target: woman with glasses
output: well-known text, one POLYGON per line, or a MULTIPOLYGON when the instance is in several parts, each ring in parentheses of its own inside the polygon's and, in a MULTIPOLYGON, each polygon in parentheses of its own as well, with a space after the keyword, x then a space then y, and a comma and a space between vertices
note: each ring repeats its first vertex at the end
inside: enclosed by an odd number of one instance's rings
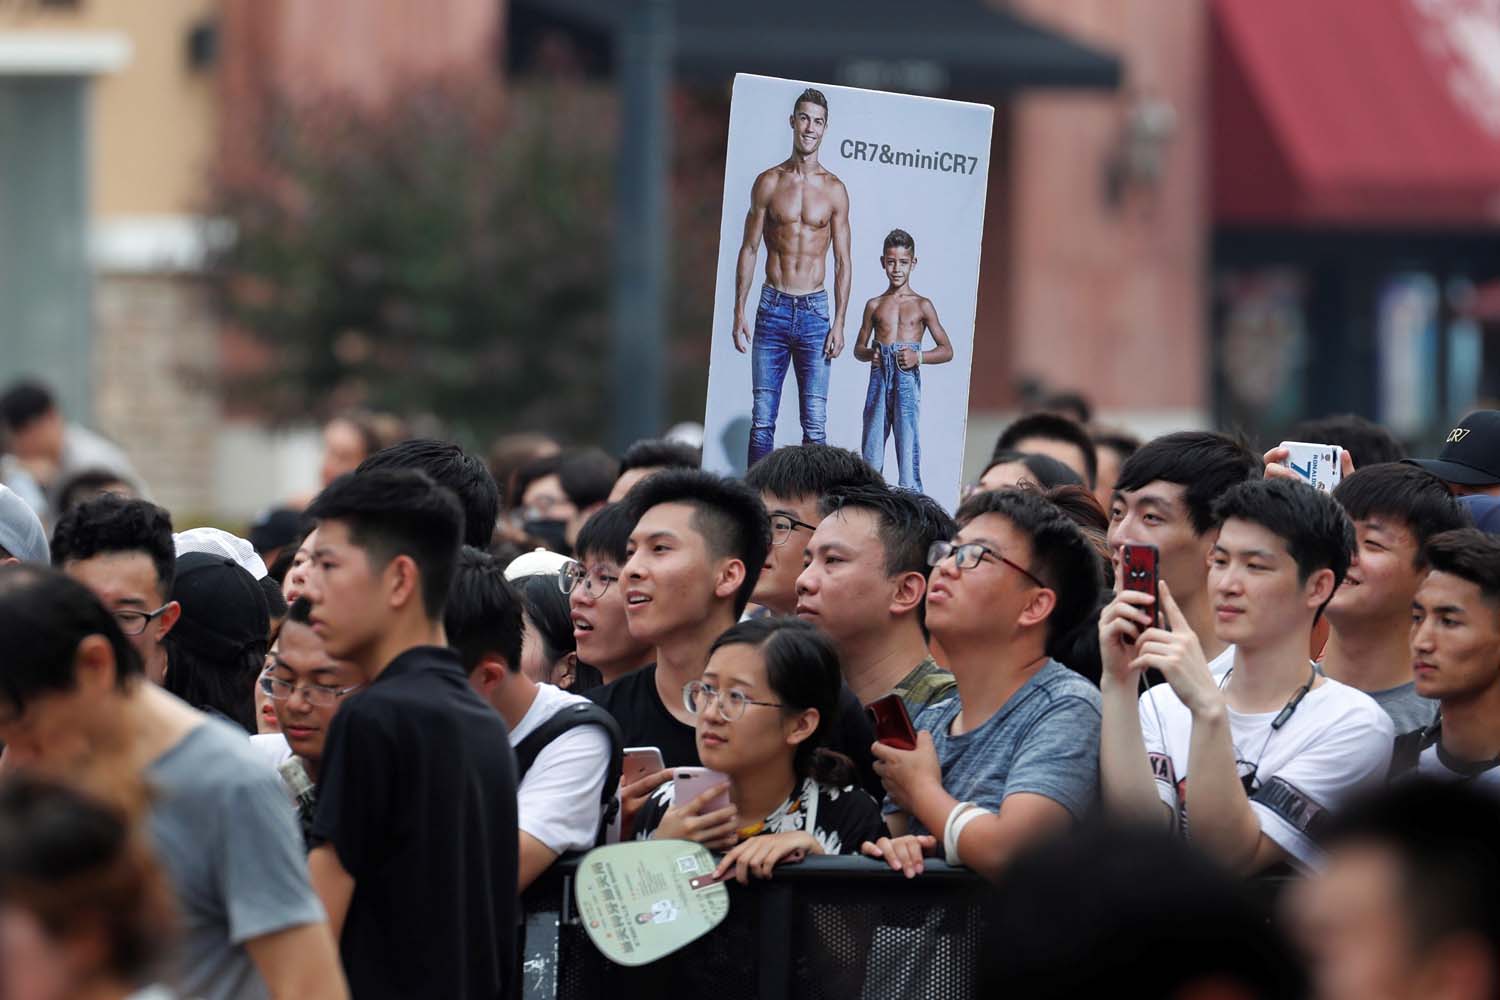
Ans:
POLYGON ((728 630, 713 644, 703 676, 684 687, 685 706, 695 715, 697 748, 704 765, 727 776, 730 807, 704 811, 723 788, 712 789, 685 803, 674 802, 672 781, 654 791, 636 820, 637 838, 687 839, 727 852, 717 871, 747 883, 749 876, 770 877, 775 865, 798 861, 810 854, 857 854, 862 843, 885 834, 878 804, 856 785, 852 763, 822 746, 835 726, 842 682, 837 655, 830 641, 814 627, 793 618, 745 620, 728 630))

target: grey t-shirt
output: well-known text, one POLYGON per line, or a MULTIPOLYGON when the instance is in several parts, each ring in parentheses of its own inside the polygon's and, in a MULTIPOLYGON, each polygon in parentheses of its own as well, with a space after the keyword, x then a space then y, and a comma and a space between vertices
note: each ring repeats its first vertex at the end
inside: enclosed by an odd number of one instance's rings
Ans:
POLYGON ((1436 701, 1422 697, 1416 691, 1414 681, 1382 691, 1367 692, 1392 719, 1397 737, 1431 726, 1436 721, 1438 705, 1436 701))
POLYGON ((170 972, 182 994, 207 1000, 250 1000, 267 996, 266 988, 243 943, 264 935, 325 920, 323 910, 308 881, 305 854, 290 802, 276 773, 254 754, 243 731, 209 718, 151 764, 146 776, 155 800, 149 818, 156 853, 177 896, 181 935, 170 972))
MULTIPOLYGON (((960 801, 971 801, 987 811, 998 812, 1005 797, 1021 792, 1043 795, 1065 807, 1077 821, 1085 818, 1097 799, 1101 706, 1100 692, 1082 676, 1054 660, 1048 660, 987 722, 961 735, 950 735, 950 726, 962 706, 957 696, 933 705, 918 714, 913 727, 931 732, 942 771, 944 789, 960 801)), ((931 833, 913 816, 911 833, 931 833)), ((896 808, 887 801, 886 812, 896 808)))

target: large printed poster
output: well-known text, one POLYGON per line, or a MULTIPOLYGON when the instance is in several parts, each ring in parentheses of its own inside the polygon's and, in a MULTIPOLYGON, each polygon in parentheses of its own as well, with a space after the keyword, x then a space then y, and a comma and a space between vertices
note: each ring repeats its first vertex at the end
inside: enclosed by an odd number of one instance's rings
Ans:
POLYGON ((703 462, 706 469, 739 475, 778 445, 826 441, 861 453, 893 483, 927 493, 951 510, 959 501, 993 110, 987 106, 740 74, 736 77, 732 97, 710 363, 703 462))

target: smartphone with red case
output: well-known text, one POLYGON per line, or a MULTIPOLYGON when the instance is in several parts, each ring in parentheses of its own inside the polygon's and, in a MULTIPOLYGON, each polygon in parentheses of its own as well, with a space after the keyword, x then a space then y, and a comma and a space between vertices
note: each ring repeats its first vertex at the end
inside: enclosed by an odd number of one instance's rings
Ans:
POLYGON ((728 777, 722 773, 703 767, 683 767, 674 769, 673 804, 677 806, 685 805, 703 793, 720 786, 725 786, 720 794, 716 796, 701 810, 700 815, 705 815, 731 805, 728 789, 728 777))
POLYGON ((1170 628, 1160 610, 1159 575, 1159 551, 1155 546, 1142 544, 1124 544, 1121 549, 1122 581, 1125 589, 1151 594, 1159 602, 1153 606, 1153 627, 1170 628))
POLYGON ((891 694, 875 701, 865 708, 870 719, 878 742, 903 750, 914 750, 917 744, 916 735, 904 702, 898 694, 891 694))

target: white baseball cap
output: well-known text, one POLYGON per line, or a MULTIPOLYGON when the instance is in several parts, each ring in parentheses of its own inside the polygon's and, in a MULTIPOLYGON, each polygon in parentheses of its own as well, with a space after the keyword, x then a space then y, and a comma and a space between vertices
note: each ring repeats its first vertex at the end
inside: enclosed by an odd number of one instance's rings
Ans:
POLYGON ((210 527, 198 527, 174 534, 175 551, 178 557, 190 552, 199 552, 231 559, 258 581, 268 576, 268 569, 249 541, 218 528, 210 527))
POLYGON ((562 555, 540 547, 517 557, 507 566, 504 573, 505 579, 510 582, 534 575, 555 575, 565 566, 574 560, 562 555))

